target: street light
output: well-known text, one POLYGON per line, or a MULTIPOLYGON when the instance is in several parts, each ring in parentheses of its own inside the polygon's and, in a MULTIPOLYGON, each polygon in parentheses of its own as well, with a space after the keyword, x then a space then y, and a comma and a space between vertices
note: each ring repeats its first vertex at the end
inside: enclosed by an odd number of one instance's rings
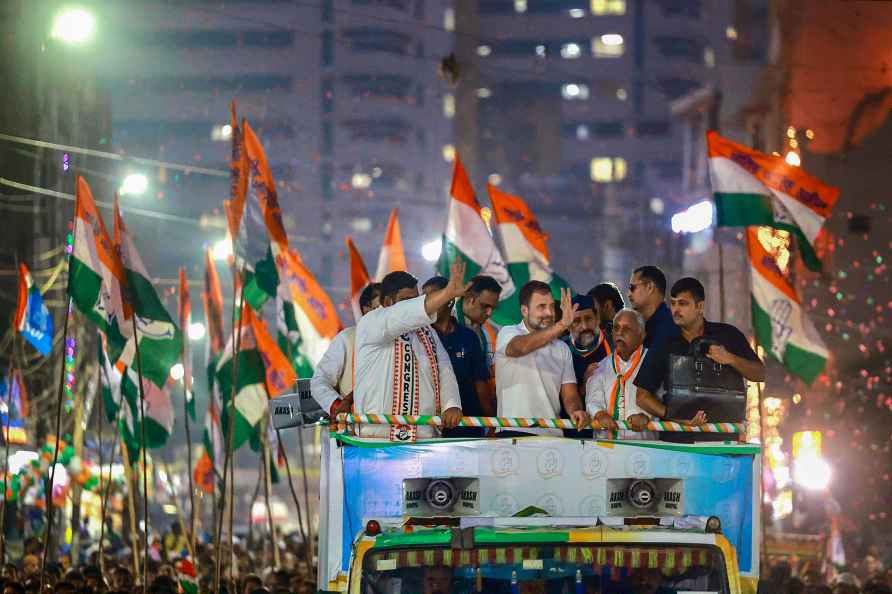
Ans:
POLYGON ((76 8, 72 7, 61 10, 54 18, 50 35, 54 39, 71 44, 81 44, 87 42, 92 38, 95 31, 95 19, 92 14, 81 8, 76 8))
POLYGON ((212 250, 214 260, 221 261, 229 259, 233 254, 233 248, 232 241, 227 237, 215 243, 212 250))
POLYGON ((183 379, 185 372, 184 366, 180 363, 177 363, 171 367, 170 372, 170 377, 175 381, 179 381, 183 379))
POLYGON ((126 195, 140 195, 146 192, 148 188, 148 178, 143 174, 136 173, 134 174, 128 174, 125 178, 118 192, 123 196, 126 195))
POLYGON ((423 258, 429 262, 436 262, 440 257, 442 249, 442 243, 440 239, 437 239, 424 244, 421 251, 423 258))
POLYGON ((712 226, 714 218, 713 203, 707 200, 695 204, 683 211, 679 212, 672 216, 671 221, 671 227, 673 232, 678 233, 697 233, 706 229, 712 226))
POLYGON ((199 341, 203 339, 206 333, 206 329, 204 325, 200 322, 193 322, 189 324, 187 331, 189 340, 194 342, 199 341))

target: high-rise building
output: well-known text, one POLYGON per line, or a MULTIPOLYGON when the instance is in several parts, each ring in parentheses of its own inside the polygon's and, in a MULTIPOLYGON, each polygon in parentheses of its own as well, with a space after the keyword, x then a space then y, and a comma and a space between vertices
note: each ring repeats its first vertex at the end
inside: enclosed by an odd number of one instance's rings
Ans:
MULTIPOLYGON (((442 3, 419 0, 315 0, 300 2, 232 0, 220 3, 120 3, 107 18, 114 22, 115 37, 104 56, 103 75, 112 95, 112 121, 118 150, 129 154, 227 172, 230 147, 229 103, 232 98, 263 141, 279 191, 286 227, 291 241, 335 299, 346 303, 348 276, 342 237, 351 233, 372 268, 391 207, 399 206, 409 264, 421 274, 420 244, 432 213, 442 219, 441 193, 450 167, 439 155, 451 132, 451 123, 443 116, 437 71, 438 60, 449 48, 449 34, 433 25, 443 13, 442 3)), ((190 229, 160 223, 141 228, 141 239, 153 246, 149 267, 163 277, 171 278, 181 262, 199 266, 199 245, 223 239, 221 201, 228 196, 228 177, 167 169, 136 167, 150 181, 145 194, 122 197, 126 202, 200 219, 204 228, 190 229)))
POLYGON ((605 279, 625 283, 634 264, 657 263, 672 270, 680 264, 680 250, 670 233, 668 221, 680 192, 682 168, 679 131, 671 120, 669 102, 701 86, 731 51, 727 40, 734 34, 730 2, 617 0, 534 1, 530 0, 456 0, 456 53, 461 79, 456 92, 456 145, 478 188, 490 181, 525 198, 539 215, 543 227, 559 240, 551 241, 552 259, 561 274, 582 291, 605 279))

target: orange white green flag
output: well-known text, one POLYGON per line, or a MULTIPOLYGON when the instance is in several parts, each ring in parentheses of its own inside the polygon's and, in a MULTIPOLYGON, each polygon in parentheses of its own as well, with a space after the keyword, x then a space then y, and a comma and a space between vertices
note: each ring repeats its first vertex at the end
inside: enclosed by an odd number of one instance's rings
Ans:
POLYGON ((401 238, 399 221, 398 216, 398 208, 394 208, 391 213, 389 218, 384 240, 379 257, 375 280, 379 283, 389 272, 402 271, 407 271, 407 266, 406 259, 401 238))
POLYGON ((717 226, 741 227, 752 226, 768 226, 791 232, 796 238, 802 260, 811 270, 820 270, 821 264, 815 252, 815 242, 839 195, 839 189, 825 184, 796 166, 789 165, 783 157, 764 154, 725 138, 711 130, 707 135, 710 178, 716 206, 717 226))
POLYGON ((747 242, 751 267, 752 297, 752 317, 756 338, 765 351, 785 366, 788 371, 810 385, 824 369, 830 353, 802 306, 801 301, 794 287, 780 267, 774 246, 772 229, 767 227, 750 227, 747 231, 747 242))
POLYGON ((353 242, 351 237, 347 236, 345 239, 349 257, 350 283, 350 289, 351 303, 354 319, 357 324, 362 314, 359 303, 360 296, 362 292, 370 283, 370 279, 366 267, 358 250, 353 242))
POLYGON ((493 277, 502 287, 499 306, 493 314, 492 321, 500 326, 517 323, 520 319, 520 312, 517 306, 516 287, 500 252, 481 214, 481 208, 467 174, 460 160, 456 154, 446 229, 443 239, 443 246, 437 268, 440 274, 447 276, 452 262, 457 258, 462 258, 466 265, 466 281, 477 275, 487 275, 493 277))

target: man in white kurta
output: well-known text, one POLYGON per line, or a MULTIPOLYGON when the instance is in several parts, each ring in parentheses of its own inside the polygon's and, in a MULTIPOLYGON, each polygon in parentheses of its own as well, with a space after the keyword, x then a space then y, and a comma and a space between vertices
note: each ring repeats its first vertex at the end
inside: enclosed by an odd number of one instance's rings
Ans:
MULTIPOLYGON (((416 279, 405 272, 390 273, 382 281, 382 307, 365 315, 357 325, 355 341, 355 376, 354 409, 360 413, 419 415, 441 415, 446 428, 454 427, 462 417, 459 390, 448 354, 431 325, 439 309, 464 293, 464 265, 458 259, 446 289, 419 296, 416 279)), ((364 437, 388 437, 394 441, 412 441, 417 438, 437 437, 438 432, 434 427, 361 425, 359 434, 364 437)))
POLYGON ((643 345, 645 333, 645 323, 643 317, 636 311, 629 309, 623 309, 614 317, 613 328, 615 348, 611 356, 602 361, 595 373, 587 380, 585 396, 586 411, 603 426, 610 429, 596 432, 595 437, 602 439, 634 439, 643 440, 656 439, 656 433, 645 431, 615 430, 617 421, 627 421, 635 427, 643 428, 651 419, 636 403, 636 388, 634 381, 647 353, 643 345))
MULTIPOLYGON (((337 334, 316 366, 311 381, 311 388, 313 397, 321 407, 333 417, 339 412, 348 412, 352 410, 354 386, 354 353, 356 326, 351 326, 337 334)), ((359 306, 363 316, 380 306, 380 297, 381 285, 373 282, 360 293, 359 306)))

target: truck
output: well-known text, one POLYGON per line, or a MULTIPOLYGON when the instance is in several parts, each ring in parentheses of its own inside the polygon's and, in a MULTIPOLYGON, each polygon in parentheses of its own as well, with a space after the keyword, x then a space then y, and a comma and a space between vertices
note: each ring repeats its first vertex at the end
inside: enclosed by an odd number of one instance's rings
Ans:
MULTIPOLYGON (((514 438, 436 439, 401 444, 360 438, 333 424, 331 433, 322 443, 317 591, 356 594, 523 593, 684 594, 705 593, 728 594, 755 593, 759 571, 760 514, 760 446, 733 442, 681 444, 659 441, 576 439, 552 436, 514 438)), ((384 422, 388 419, 348 415, 350 422, 384 422)))

